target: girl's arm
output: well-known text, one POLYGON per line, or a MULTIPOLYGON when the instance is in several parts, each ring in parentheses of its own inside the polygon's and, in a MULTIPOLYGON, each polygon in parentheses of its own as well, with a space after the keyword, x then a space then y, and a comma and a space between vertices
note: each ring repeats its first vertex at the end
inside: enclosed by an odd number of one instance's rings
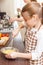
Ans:
MULTIPOLYGON (((31 53, 17 53, 17 58, 21 58, 28 59, 32 59, 32 57, 31 53)), ((12 56, 12 55, 11 54, 11 56, 12 56)), ((15 56, 14 55, 14 57, 15 57, 15 56)))
POLYGON ((13 52, 13 53, 6 55, 5 56, 5 57, 14 59, 17 58, 29 59, 32 59, 32 57, 31 53, 23 53, 17 52, 13 52))
POLYGON ((19 26, 19 27, 12 31, 12 33, 13 37, 17 36, 17 35, 21 29, 25 27, 22 22, 19 26))

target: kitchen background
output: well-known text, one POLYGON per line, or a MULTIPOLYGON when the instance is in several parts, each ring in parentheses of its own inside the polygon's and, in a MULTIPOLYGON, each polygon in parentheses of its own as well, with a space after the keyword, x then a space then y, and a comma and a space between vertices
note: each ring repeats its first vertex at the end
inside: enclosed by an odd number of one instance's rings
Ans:
MULTIPOLYGON (((24 4, 23 0, 0 0, 1 1, 2 1, 0 4, 0 10, 1 12, 5 12, 11 17, 15 17, 13 16, 17 15, 17 8, 21 8, 22 10, 22 6, 23 7, 25 3, 24 4), (19 3, 18 4, 18 2, 19 2, 19 3)), ((24 31, 21 31, 22 37, 24 37, 24 31)), ((43 0, 39 1, 41 0, 36 0, 39 2, 43 1, 43 0)))
MULTIPOLYGON (((13 16, 17 15, 17 8, 19 8, 23 9, 21 8, 25 5, 24 4, 23 0, 2 0, 2 2, 0 2, 0 11, 2 12, 6 12, 8 16, 9 15, 11 17, 15 17, 13 16), (19 2, 19 3, 18 4, 18 2, 19 2)), ((21 33, 22 35, 22 39, 24 36, 24 31, 22 29, 21 33)))
MULTIPOLYGON (((24 0, 0 0, 0 12, 6 12, 7 15, 12 18, 16 16, 17 16, 18 12, 17 14, 17 8, 23 9, 21 8, 26 4, 22 1, 24 0)), ((14 40, 15 44, 18 44, 16 45, 15 46, 19 48, 20 46, 21 50, 25 47, 23 47, 24 37, 25 32, 24 34, 25 31, 25 28, 21 30, 17 36, 17 37, 14 38, 14 40), (23 42, 22 43, 22 41, 23 41, 23 42)), ((16 21, 13 23, 14 29, 18 27, 18 24, 20 24, 20 21, 19 23, 16 21)), ((41 1, 39 0, 38 0, 39 2, 41 1)), ((43 0, 42 0, 42 1, 43 1, 43 0)))
MULTIPOLYGON (((23 2, 23 0, 0 0, 0 12, 6 12, 7 15, 11 17, 12 19, 14 17, 17 16, 17 8, 21 8, 21 10, 25 3, 23 2), (18 3, 18 2, 20 2, 18 3)), ((17 47, 20 51, 23 51, 24 48, 24 46, 23 47, 24 35, 25 33, 24 33, 25 29, 23 29, 19 32, 19 34, 17 35, 17 37, 14 38, 14 45, 12 46, 17 47)), ((14 29, 18 27, 18 24, 21 24, 16 21, 13 23, 14 29)), ((8 29, 4 30, 5 32, 7 31, 8 32, 10 31, 8 29)), ((8 46, 11 46, 12 45, 12 42, 8 46)), ((0 31, 1 31, 1 30, 0 31)), ((2 30, 3 31, 3 30, 2 30)))

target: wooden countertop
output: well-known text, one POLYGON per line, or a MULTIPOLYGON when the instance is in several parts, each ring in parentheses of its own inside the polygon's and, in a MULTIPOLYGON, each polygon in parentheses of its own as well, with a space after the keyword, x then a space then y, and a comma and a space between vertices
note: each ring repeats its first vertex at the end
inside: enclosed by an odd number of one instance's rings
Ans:
POLYGON ((9 60, 4 57, 3 54, 0 53, 0 65, 29 65, 29 60, 23 59, 17 59, 9 60))

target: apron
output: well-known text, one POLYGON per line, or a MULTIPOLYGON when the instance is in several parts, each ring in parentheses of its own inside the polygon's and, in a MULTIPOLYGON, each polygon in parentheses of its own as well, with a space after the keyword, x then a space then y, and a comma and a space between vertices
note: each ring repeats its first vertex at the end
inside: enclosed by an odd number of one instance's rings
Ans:
MULTIPOLYGON (((25 52, 27 53, 31 53, 34 49, 35 51, 35 49, 37 45, 37 41, 36 32, 38 31, 29 31, 29 30, 28 28, 26 33, 25 40, 25 52)), ((29 60, 30 64, 31 65, 43 65, 43 52, 41 56, 38 60, 29 60)))

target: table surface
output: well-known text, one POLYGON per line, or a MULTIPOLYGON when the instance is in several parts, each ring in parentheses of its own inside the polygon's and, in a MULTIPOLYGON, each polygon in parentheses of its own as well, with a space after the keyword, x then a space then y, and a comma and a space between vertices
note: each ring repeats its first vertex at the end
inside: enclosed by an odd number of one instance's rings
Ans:
POLYGON ((29 60, 25 59, 16 59, 10 60, 12 59, 6 59, 3 54, 0 53, 0 65, 29 65, 29 60))

